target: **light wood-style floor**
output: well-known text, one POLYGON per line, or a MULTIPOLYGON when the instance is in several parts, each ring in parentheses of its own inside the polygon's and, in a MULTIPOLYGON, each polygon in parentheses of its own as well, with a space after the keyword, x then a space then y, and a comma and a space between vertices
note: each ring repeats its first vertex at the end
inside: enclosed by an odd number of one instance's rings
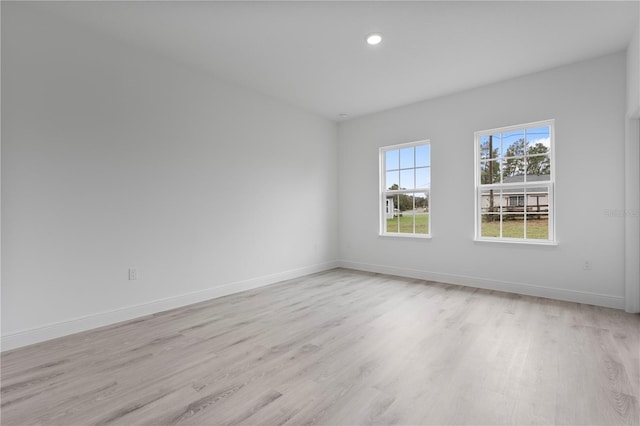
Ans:
POLYGON ((337 269, 71 336, 1 354, 1 412, 3 425, 166 424, 232 425, 499 424, 639 424, 640 381, 640 317, 617 310, 367 273, 337 269))

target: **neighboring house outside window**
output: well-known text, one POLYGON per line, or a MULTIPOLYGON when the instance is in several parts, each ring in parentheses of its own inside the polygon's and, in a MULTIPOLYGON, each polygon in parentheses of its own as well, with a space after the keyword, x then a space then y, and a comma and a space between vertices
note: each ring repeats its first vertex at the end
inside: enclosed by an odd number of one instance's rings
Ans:
POLYGON ((483 241, 501 241, 535 243, 555 243, 554 208, 553 195, 555 179, 554 160, 554 120, 539 122, 477 132, 475 134, 476 227, 475 239, 483 241))
POLYGON ((431 232, 430 208, 431 164, 430 146, 429 141, 420 141, 411 143, 384 147, 379 149, 380 161, 380 235, 387 235, 413 237, 429 237, 431 232))

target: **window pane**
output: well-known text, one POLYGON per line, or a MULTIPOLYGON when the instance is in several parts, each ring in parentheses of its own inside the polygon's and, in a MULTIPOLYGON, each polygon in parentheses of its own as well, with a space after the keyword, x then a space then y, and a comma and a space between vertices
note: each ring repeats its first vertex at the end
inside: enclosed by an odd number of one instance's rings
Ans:
POLYGON ((500 237, 500 215, 496 214, 490 214, 484 215, 484 213, 481 217, 481 237, 500 237))
POLYGON ((501 205, 501 190, 482 190, 480 203, 481 209, 481 213, 499 213, 501 205))
POLYGON ((527 212, 530 213, 549 213, 549 193, 547 187, 540 188, 527 188, 526 198, 527 212))
POLYGON ((535 156, 529 156, 527 159, 527 181, 531 182, 540 181, 550 181, 550 159, 548 155, 537 155, 535 156))
POLYGON ((525 163, 524 156, 520 158, 509 158, 503 161, 502 166, 503 183, 524 182, 525 167, 525 163))
POLYGON ((416 153, 415 151, 416 159, 416 167, 430 166, 430 145, 415 146, 416 153))
POLYGON ((527 214, 527 222, 526 239, 541 239, 545 240, 549 238, 549 216, 546 214, 539 215, 535 214, 527 214))
POLYGON ((414 147, 410 147, 408 148, 404 148, 400 149, 400 168, 413 168, 414 166, 414 147))
POLYGON ((386 212, 385 216, 386 220, 386 232, 398 232, 399 226, 399 215, 397 207, 398 203, 398 195, 392 197, 388 197, 386 201, 386 212))
POLYGON ((414 193, 415 199, 415 207, 418 212, 427 213, 429 213, 429 194, 427 193, 416 193, 415 195, 414 193))
POLYGON ((415 188, 414 179, 414 169, 409 169, 411 170, 401 170, 400 173, 400 188, 405 189, 413 189, 415 188))
POLYGON ((387 227, 386 232, 391 233, 397 233, 398 231, 399 216, 394 216, 394 218, 386 220, 386 225, 387 227))
POLYGON ((394 206, 393 197, 387 197, 385 200, 385 207, 384 209, 385 219, 393 219, 394 215, 394 206))
POLYGON ((524 214, 504 214, 502 217, 502 238, 515 238, 524 239, 524 214))
POLYGON ((413 194, 398 194, 400 210, 399 217, 399 233, 414 233, 414 198, 413 194))
POLYGON ((409 212, 413 210, 413 196, 410 194, 398 194, 397 197, 398 197, 398 201, 396 207, 401 215, 405 213, 405 212, 409 212))
POLYGON ((528 155, 537 154, 548 153, 550 149, 550 128, 548 125, 543 127, 526 129, 527 151, 528 155))
POLYGON ((502 133, 502 157, 515 157, 519 156, 521 157, 525 155, 525 139, 524 130, 519 130, 515 131, 502 133))
POLYGON ((500 150, 500 140, 499 135, 484 136, 480 138, 480 158, 484 160, 485 159, 494 159, 498 157, 500 150))
POLYGON ((385 188, 388 189, 394 190, 399 189, 399 171, 395 170, 397 171, 387 171, 386 173, 386 177, 385 188))
POLYGON ((416 222, 415 229, 416 227, 415 233, 425 235, 429 234, 429 217, 430 217, 428 213, 424 213, 420 214, 416 214, 415 218, 416 222))
POLYGON ((386 151, 385 162, 386 170, 394 170, 399 168, 399 150, 389 150, 391 151, 386 151))
POLYGON ((483 161, 480 166, 481 170, 481 184, 487 184, 500 183, 500 169, 498 161, 490 160, 492 161, 483 161))
POLYGON ((424 193, 414 193, 415 207, 414 214, 415 226, 415 230, 416 234, 429 234, 429 199, 428 194, 424 193))
POLYGON ((415 234, 427 235, 429 233, 428 228, 429 213, 420 212, 416 212, 414 216, 415 226, 415 234))
POLYGON ((416 188, 430 188, 430 167, 427 167, 423 168, 417 168, 416 171, 416 188))

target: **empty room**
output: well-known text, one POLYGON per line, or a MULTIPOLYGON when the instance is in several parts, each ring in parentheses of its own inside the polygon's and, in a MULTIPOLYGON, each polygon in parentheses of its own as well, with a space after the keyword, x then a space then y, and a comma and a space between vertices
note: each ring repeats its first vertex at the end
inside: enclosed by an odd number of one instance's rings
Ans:
POLYGON ((640 3, 636 1, 68 1, 1 1, 1 335, 0 418, 2 425, 550 425, 640 425, 640 3))

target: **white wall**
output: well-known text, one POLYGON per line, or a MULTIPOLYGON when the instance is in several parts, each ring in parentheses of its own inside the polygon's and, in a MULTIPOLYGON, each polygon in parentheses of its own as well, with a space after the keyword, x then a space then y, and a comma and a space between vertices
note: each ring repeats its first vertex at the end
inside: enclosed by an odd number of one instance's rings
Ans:
POLYGON ((626 291, 625 302, 625 311, 635 313, 640 312, 640 163, 640 24, 636 29, 627 49, 627 103, 625 161, 625 285, 626 291))
POLYGON ((627 114, 630 116, 635 116, 636 118, 640 116, 640 24, 636 29, 627 49, 627 114))
POLYGON ((620 53, 601 58, 523 77, 445 97, 415 104, 342 123, 339 127, 339 192, 340 256, 344 266, 373 271, 377 271, 597 304, 620 308, 624 307, 624 218, 621 214, 607 215, 606 210, 624 211, 625 87, 625 54, 620 53), (553 118, 556 120, 556 174, 557 238, 559 243, 556 247, 474 242, 474 131, 553 118), (413 141, 430 138, 432 153, 432 240, 414 240, 378 236, 378 147, 413 141), (582 267, 586 260, 592 262, 593 270, 585 271, 582 267))
POLYGON ((4 349, 335 266, 337 255, 337 137, 336 124, 239 87, 49 16, 36 15, 20 4, 2 4, 2 337, 4 349), (139 281, 127 281, 128 267, 138 267, 139 281))

